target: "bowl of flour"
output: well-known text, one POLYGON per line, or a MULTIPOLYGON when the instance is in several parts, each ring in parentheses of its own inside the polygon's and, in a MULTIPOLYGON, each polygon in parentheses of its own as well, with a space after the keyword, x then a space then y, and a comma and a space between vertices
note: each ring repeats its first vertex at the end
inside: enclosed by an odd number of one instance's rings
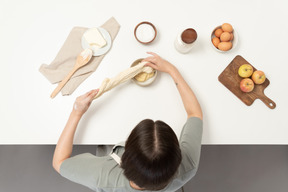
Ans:
POLYGON ((145 21, 140 23, 135 27, 134 31, 134 35, 137 41, 143 44, 149 44, 149 43, 153 42, 157 35, 157 31, 155 26, 152 23, 145 21))

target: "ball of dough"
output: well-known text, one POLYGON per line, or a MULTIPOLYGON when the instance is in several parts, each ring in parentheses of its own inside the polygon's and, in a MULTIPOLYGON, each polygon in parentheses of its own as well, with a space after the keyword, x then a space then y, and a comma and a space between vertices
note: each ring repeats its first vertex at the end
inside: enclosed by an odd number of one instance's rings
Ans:
POLYGON ((154 76, 154 71, 150 73, 148 73, 142 72, 138 74, 134 77, 137 81, 142 82, 146 81, 152 77, 154 76))

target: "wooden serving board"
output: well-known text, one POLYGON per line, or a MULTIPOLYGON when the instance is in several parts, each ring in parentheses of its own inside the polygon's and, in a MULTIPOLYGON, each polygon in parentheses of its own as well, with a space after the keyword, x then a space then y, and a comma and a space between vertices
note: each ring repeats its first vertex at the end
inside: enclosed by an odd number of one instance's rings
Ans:
POLYGON ((235 95, 243 102, 247 105, 250 106, 257 99, 259 99, 263 101, 270 109, 274 109, 276 107, 276 103, 269 98, 264 94, 264 90, 270 83, 270 81, 266 78, 265 82, 263 84, 259 85, 255 85, 254 89, 252 92, 246 93, 241 91, 240 86, 240 82, 243 78, 238 75, 238 71, 239 67, 243 64, 249 64, 254 68, 254 72, 256 70, 258 70, 241 56, 239 55, 238 54, 224 70, 219 76, 218 79, 221 83, 235 95))

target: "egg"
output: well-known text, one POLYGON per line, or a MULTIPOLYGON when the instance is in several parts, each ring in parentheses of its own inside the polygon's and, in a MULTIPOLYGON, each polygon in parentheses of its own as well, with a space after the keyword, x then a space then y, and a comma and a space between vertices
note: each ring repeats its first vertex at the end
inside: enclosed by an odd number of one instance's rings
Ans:
POLYGON ((224 42, 230 41, 231 37, 231 34, 228 32, 223 32, 220 37, 220 39, 223 43, 224 42))
POLYGON ((233 30, 233 29, 232 25, 228 23, 223 23, 225 24, 221 24, 223 25, 221 26, 223 31, 226 32, 227 32, 231 33, 233 30))
POLYGON ((220 42, 220 39, 218 37, 214 37, 213 39, 212 37, 212 42, 215 47, 217 48, 220 42))
POLYGON ((215 30, 214 35, 219 38, 223 32, 224 31, 220 28, 219 28, 215 30))
POLYGON ((232 41, 234 37, 233 33, 230 33, 231 37, 230 41, 232 41))
POLYGON ((227 51, 231 49, 232 47, 232 43, 230 42, 221 42, 218 44, 218 48, 223 51, 227 51))

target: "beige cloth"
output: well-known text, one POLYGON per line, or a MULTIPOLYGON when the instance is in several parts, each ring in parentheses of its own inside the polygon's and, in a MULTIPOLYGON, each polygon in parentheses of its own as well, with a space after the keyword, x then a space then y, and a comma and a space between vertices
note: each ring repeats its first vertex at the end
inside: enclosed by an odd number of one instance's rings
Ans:
MULTIPOLYGON (((52 84, 61 82, 65 77, 72 69, 75 64, 77 57, 83 49, 81 43, 81 39, 84 32, 89 28, 79 27, 74 27, 71 31, 59 52, 56 57, 50 65, 44 64, 41 65, 39 70, 52 84)), ((104 57, 107 53, 100 56, 93 56, 88 64, 76 71, 72 77, 61 90, 62 95, 68 95, 72 94, 77 87, 96 70, 98 66, 104 57)), ((112 40, 114 40, 120 28, 119 23, 112 17, 101 26, 103 28, 107 30, 111 36, 112 40)))
POLYGON ((151 67, 145 65, 147 62, 144 61, 135 66, 125 70, 121 72, 116 76, 110 79, 108 78, 104 79, 101 85, 97 94, 94 98, 95 99, 99 97, 104 93, 110 90, 120 84, 125 82, 134 77, 138 74, 142 72, 150 73, 154 71, 153 70, 151 67))

